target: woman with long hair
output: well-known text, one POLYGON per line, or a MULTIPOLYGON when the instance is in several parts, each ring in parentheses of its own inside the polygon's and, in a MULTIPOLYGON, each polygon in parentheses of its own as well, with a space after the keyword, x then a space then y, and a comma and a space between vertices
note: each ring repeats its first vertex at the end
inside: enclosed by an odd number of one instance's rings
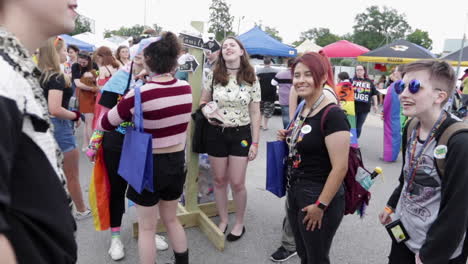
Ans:
POLYGON ((289 130, 282 129, 278 131, 278 140, 286 140, 289 150, 287 175, 288 179, 287 196, 289 221, 294 234, 296 249, 302 264, 330 264, 329 253, 334 235, 339 226, 343 216, 345 203, 342 183, 346 174, 348 165, 348 154, 350 142, 349 124, 343 110, 324 94, 324 87, 327 81, 327 73, 331 68, 330 64, 325 56, 317 53, 310 52, 297 59, 292 67, 293 79, 293 86, 299 96, 304 98, 305 102, 289 130), (329 112, 324 116, 325 111, 329 112))
POLYGON ((122 66, 124 66, 131 62, 130 57, 129 47, 124 45, 122 45, 118 47, 115 54, 115 57, 118 63, 122 66))
POLYGON ((352 81, 355 97, 355 103, 356 125, 357 134, 358 138, 360 137, 364 123, 371 109, 371 100, 373 100, 373 106, 375 113, 378 113, 379 108, 378 105, 378 100, 377 96, 378 92, 372 80, 368 79, 367 71, 366 67, 362 65, 357 65, 355 68, 355 75, 352 81))
POLYGON ((244 219, 247 201, 247 193, 245 185, 246 171, 248 163, 256 158, 258 150, 260 123, 260 86, 253 68, 250 64, 247 52, 241 42, 233 37, 228 37, 222 43, 222 48, 213 72, 209 74, 202 93, 200 104, 205 115, 210 123, 207 134, 208 141, 207 151, 214 176, 214 187, 215 199, 220 219, 218 227, 222 232, 226 232, 228 225, 228 204, 227 187, 230 183, 236 207, 236 220, 231 232, 227 237, 228 242, 240 239, 245 232, 244 219), (208 103, 213 105, 214 101, 217 105, 218 118, 213 118, 207 114, 208 103))
MULTIPOLYGON (((181 47, 179 40, 175 34, 168 32, 163 34, 160 40, 152 43, 144 49, 144 61, 147 69, 150 73, 148 82, 140 88, 145 133, 151 133, 153 138, 154 192, 144 191, 140 194, 129 185, 126 197, 137 204, 137 210, 139 229, 139 235, 138 244, 141 264, 155 264, 156 253, 155 248, 155 235, 158 216, 157 210, 158 206, 162 220, 168 231, 169 240, 173 250, 176 264, 188 264, 189 258, 185 232, 176 215, 178 202, 183 190, 186 175, 184 170, 185 158, 185 146, 188 126, 190 119, 192 103, 191 88, 187 82, 175 79, 172 74, 178 65, 177 60, 181 47)), ((134 104, 134 90, 130 90, 110 111, 104 114, 100 123, 103 129, 115 134, 114 129, 122 123, 132 121, 134 104)), ((106 152, 110 142, 118 143, 117 139, 105 136, 103 140, 105 166, 118 167, 112 164, 119 163, 121 153, 113 151, 106 152)), ((112 243, 122 249, 121 242, 113 239, 112 243)), ((102 95, 101 103, 109 105, 104 102, 109 95, 102 95)), ((113 213, 111 210, 111 223, 113 213)), ((113 249, 111 244, 110 254, 113 249)))
POLYGON ((51 116, 51 120, 54 125, 54 136, 61 150, 64 154, 64 171, 67 181, 70 194, 75 206, 76 211, 75 218, 78 220, 91 216, 91 212, 86 206, 84 202, 79 177, 79 153, 74 132, 75 121, 79 125, 80 112, 68 110, 70 98, 73 94, 69 77, 62 72, 60 68, 60 64, 65 62, 67 58, 66 45, 63 39, 57 38, 52 38, 47 41, 47 45, 39 49, 38 65, 42 72, 40 80, 42 86, 44 90, 44 95, 48 102, 49 110, 51 116))

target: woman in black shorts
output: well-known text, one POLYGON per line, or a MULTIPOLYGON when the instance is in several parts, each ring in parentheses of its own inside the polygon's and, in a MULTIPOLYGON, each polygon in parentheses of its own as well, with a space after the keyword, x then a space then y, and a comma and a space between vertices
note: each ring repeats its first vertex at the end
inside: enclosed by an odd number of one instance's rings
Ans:
POLYGON ((248 55, 242 44, 236 38, 230 37, 223 41, 220 54, 212 74, 209 75, 200 102, 203 111, 209 120, 210 124, 208 131, 207 151, 214 176, 214 190, 216 203, 221 221, 218 226, 222 232, 226 232, 228 224, 228 210, 227 185, 230 183, 236 207, 236 221, 230 233, 227 237, 227 241, 235 241, 245 233, 244 220, 247 198, 245 183, 246 170, 248 162, 254 160, 257 154, 259 137, 260 121, 260 114, 259 103, 261 99, 260 94, 260 87, 253 69, 249 62, 248 55), (212 100, 217 104, 217 119, 210 119, 205 104, 213 105, 212 100))

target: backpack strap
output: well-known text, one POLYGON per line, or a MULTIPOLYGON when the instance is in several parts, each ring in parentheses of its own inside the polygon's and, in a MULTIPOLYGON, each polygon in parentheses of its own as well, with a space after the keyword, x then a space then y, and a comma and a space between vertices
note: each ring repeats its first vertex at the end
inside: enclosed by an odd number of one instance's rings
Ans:
POLYGON ((331 104, 327 106, 326 107, 323 114, 321 118, 321 131, 323 135, 324 133, 324 128, 327 116, 330 110, 336 107, 340 108, 335 104, 331 104))
MULTIPOLYGON (((448 143, 451 137, 459 132, 466 131, 468 131, 468 124, 463 122, 456 122, 452 124, 447 128, 445 130, 440 137, 437 143, 437 144, 436 148, 443 145, 447 146, 448 143)), ((440 175, 442 179, 445 173, 445 157, 441 159, 435 159, 436 163, 441 175, 440 175)))
POLYGON ((408 142, 411 136, 412 132, 418 123, 418 119, 417 118, 413 118, 408 121, 406 132, 406 143, 408 142))

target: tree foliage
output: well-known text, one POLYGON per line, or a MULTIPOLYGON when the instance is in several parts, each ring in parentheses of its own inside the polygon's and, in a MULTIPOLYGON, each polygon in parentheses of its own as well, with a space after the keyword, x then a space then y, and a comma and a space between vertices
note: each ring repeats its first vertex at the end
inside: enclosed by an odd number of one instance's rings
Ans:
POLYGON ((213 0, 209 8, 210 12, 210 17, 209 22, 210 26, 208 32, 215 34, 215 38, 219 41, 223 40, 227 36, 234 34, 232 26, 234 17, 230 15, 230 10, 229 12, 230 7, 225 0, 213 0))
POLYGON ((404 14, 400 14, 397 10, 390 8, 384 6, 382 9, 377 6, 370 6, 362 13, 356 14, 355 21, 353 39, 355 43, 362 45, 370 49, 374 49, 397 39, 404 38, 407 33, 411 31, 411 28, 406 20, 406 16, 404 14))
MULTIPOLYGON (((113 36, 127 36, 125 37, 132 36, 137 36, 141 35, 144 30, 148 28, 148 27, 146 27, 142 25, 137 24, 131 27, 126 27, 122 26, 117 30, 105 30, 104 34, 104 38, 107 38, 113 36)), ((162 27, 158 26, 157 24, 153 24, 153 26, 149 28, 153 29, 157 32, 157 34, 161 33, 163 31, 162 27)))
POLYGON ((91 26, 91 24, 89 20, 82 16, 78 16, 75 22, 75 28, 73 32, 69 35, 76 35, 87 32, 91 32, 92 31, 91 26))
POLYGON ((407 36, 406 39, 407 40, 413 43, 421 46, 429 50, 433 49, 432 48, 432 40, 429 36, 428 32, 427 31, 423 31, 419 29, 416 29, 416 30, 407 36))
POLYGON ((272 37, 280 41, 281 43, 282 41, 282 37, 279 36, 279 32, 276 28, 272 27, 266 26, 264 30, 267 33, 272 37))
POLYGON ((294 46, 296 46, 303 42, 304 40, 308 39, 314 41, 317 45, 322 46, 322 47, 335 42, 341 39, 338 35, 331 33, 329 29, 327 28, 313 28, 308 30, 301 33, 299 41, 292 43, 294 44, 298 44, 294 46))

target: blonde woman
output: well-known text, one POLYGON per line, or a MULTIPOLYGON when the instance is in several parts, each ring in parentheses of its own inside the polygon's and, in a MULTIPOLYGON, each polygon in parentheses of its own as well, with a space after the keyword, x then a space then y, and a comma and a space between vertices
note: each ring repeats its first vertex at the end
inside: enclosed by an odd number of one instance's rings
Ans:
POLYGON ((84 202, 79 177, 79 153, 74 132, 74 125, 79 125, 80 113, 76 111, 72 111, 68 110, 69 101, 73 93, 71 86, 71 81, 60 69, 60 64, 65 62, 67 58, 66 43, 60 38, 52 38, 47 41, 47 45, 39 49, 38 65, 42 72, 40 83, 44 91, 44 96, 47 100, 52 123, 54 126, 54 136, 61 150, 64 154, 64 171, 68 184, 68 189, 76 209, 75 218, 78 220, 91 216, 90 212, 87 208, 84 202))

